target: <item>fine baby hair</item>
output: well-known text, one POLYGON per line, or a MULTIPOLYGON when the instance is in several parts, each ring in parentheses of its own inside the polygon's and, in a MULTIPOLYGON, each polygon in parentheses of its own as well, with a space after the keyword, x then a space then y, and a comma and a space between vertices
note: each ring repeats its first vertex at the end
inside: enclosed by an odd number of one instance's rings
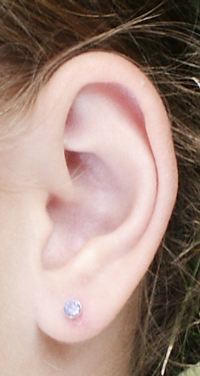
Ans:
MULTIPOLYGON (((85 348, 98 346, 106 332, 110 341, 114 332, 118 333, 112 343, 113 355, 120 336, 123 341, 120 348, 116 347, 116 368, 103 369, 104 375, 121 376, 174 376, 200 361, 200 111, 200 33, 199 2, 194 0, 107 0, 2 0, 0 7, 0 75, 1 202, 1 253, 1 329, 2 375, 23 375, 28 374, 45 376, 40 363, 27 372, 22 349, 29 349, 32 360, 36 346, 31 349, 31 343, 36 343, 44 359, 46 375, 73 375, 72 363, 77 361, 85 348), (129 324, 119 318, 122 332, 117 332, 118 316, 124 307, 129 324), (75 348, 68 367, 64 368, 64 360, 70 352, 67 346, 75 348), (22 346, 16 347, 9 332, 9 327, 22 346), (39 217, 39 204, 43 199, 45 209, 39 217), (9 256, 15 245, 18 253, 23 249, 16 262, 16 252, 9 256), (44 220, 48 222, 44 230, 45 236, 40 235, 44 220), (58 168, 65 163, 68 167, 68 173, 58 168), (25 211, 16 224, 14 216, 25 211), (65 255, 66 244, 74 253, 65 255), (64 145, 63 153, 56 151, 60 144, 64 145), (74 183, 78 193, 72 200, 74 183), (123 363, 127 363, 118 374, 116 370, 123 363), (15 202, 17 209, 13 211, 11 202, 15 202), (22 296, 23 301, 19 303, 17 296, 22 296)), ((90 367, 77 374, 98 376, 105 359, 115 357, 105 351, 96 374, 90 367)))

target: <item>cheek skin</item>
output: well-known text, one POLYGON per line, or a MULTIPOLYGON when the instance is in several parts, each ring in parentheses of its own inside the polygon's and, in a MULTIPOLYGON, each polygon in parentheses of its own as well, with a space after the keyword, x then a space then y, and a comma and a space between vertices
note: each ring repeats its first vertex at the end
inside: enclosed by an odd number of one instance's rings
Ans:
MULTIPOLYGON (((57 171, 57 163, 61 160, 65 168, 65 161, 63 152, 58 153, 58 143, 60 147, 60 136, 56 137, 53 128, 48 134, 46 131, 46 125, 44 121, 41 126, 33 128, 33 124, 38 124, 37 119, 33 118, 23 120, 30 125, 30 131, 15 137, 11 135, 6 144, 4 144, 0 150, 0 295, 1 297, 0 302, 1 316, 0 325, 4 331, 5 324, 10 323, 14 325, 22 314, 24 315, 24 325, 30 315, 25 314, 33 304, 33 289, 31 283, 33 276, 35 263, 39 263, 41 250, 46 242, 52 229, 52 224, 47 214, 46 209, 51 192, 56 194, 57 188, 56 184, 63 178, 59 172, 53 181, 52 173, 57 171)), ((21 127, 26 129, 26 124, 22 124, 21 127)))
MULTIPOLYGON (((9 364, 11 358, 15 366, 21 361, 20 354, 25 357, 28 351, 33 345, 33 340, 36 336, 34 297, 35 275, 35 267, 39 265, 41 252, 52 230, 52 225, 46 209, 50 195, 57 193, 59 183, 64 180, 62 174, 66 167, 61 137, 55 134, 53 126, 49 126, 51 131, 47 132, 45 120, 39 123, 32 113, 30 118, 22 120, 27 124, 21 124, 22 129, 26 129, 28 124, 30 130, 18 136, 12 136, 4 143, 2 143, 0 150, 0 298, 0 310, 1 314, 0 327, 0 352, 4 360, 4 365, 9 364), (60 174, 57 164, 61 161, 63 168, 60 174)), ((2 373, 7 374, 6 368, 2 373)), ((15 367, 12 373, 16 374, 15 367)))
MULTIPOLYGON (((49 134, 49 139, 45 140, 50 150, 48 155, 46 148, 40 145, 44 140, 44 127, 37 128, 23 136, 12 138, 0 149, 0 310, 1 314, 0 325, 0 352, 2 361, 1 366, 1 373, 9 376, 13 374, 18 375, 24 375, 30 372, 30 366, 37 359, 34 358, 38 335, 35 320, 35 268, 40 262, 40 254, 52 230, 52 225, 46 210, 50 194, 50 168, 56 171, 55 165, 58 159, 63 157, 63 164, 65 163, 63 155, 57 153, 57 148, 51 148, 51 141, 56 139, 53 134, 49 134), (25 374, 20 370, 27 370, 25 374), (52 159, 55 164, 52 166, 52 159)), ((38 371, 32 374, 38 375, 38 371)))
POLYGON ((41 199, 45 202, 45 195, 39 195, 37 191, 27 192, 23 190, 19 193, 6 193, 0 192, 0 297, 0 310, 1 314, 0 327, 0 352, 4 360, 4 365, 9 364, 11 358, 16 368, 21 354, 27 357, 29 349, 33 345, 33 341, 35 329, 34 320, 34 287, 33 268, 36 261, 37 249, 40 249, 48 236, 51 226, 45 213, 39 212, 38 206, 41 199), (40 227, 41 231, 37 231, 40 227), (23 351, 26 347, 26 352, 23 351))

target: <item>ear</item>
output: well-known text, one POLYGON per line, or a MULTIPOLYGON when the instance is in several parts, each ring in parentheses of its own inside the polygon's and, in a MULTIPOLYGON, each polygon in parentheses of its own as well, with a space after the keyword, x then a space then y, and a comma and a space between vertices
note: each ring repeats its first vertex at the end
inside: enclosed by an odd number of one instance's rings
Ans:
POLYGON ((167 227, 176 197, 177 187, 177 172, 169 121, 163 104, 153 85, 134 64, 115 54, 100 52, 90 52, 74 58, 60 67, 40 93, 35 108, 35 118, 45 129, 45 149, 48 155, 49 193, 47 212, 53 227, 44 246, 40 249, 34 266, 35 274, 35 295, 36 321, 39 329, 56 340, 68 343, 83 341, 100 333, 119 313, 145 274, 153 258, 167 227), (69 320, 63 310, 65 303, 71 299, 76 299, 82 303, 82 314, 74 320, 69 320))

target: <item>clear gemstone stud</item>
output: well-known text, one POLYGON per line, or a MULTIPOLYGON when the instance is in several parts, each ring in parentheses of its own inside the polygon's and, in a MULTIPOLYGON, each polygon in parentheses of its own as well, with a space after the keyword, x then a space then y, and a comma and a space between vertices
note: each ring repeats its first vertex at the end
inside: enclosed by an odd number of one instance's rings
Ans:
POLYGON ((82 311, 81 303, 79 301, 75 300, 68 300, 64 306, 64 311, 66 315, 69 319, 74 319, 80 316, 80 315, 82 311))

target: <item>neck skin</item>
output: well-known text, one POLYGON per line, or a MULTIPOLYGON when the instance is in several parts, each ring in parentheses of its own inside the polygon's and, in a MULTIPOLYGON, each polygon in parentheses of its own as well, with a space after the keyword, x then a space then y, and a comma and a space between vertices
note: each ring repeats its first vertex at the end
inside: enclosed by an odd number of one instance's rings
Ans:
POLYGON ((0 347, 0 351, 3 356, 3 374, 7 376, 28 376, 53 376, 58 375, 73 376, 77 375, 86 376, 90 375, 93 376, 129 376, 129 367, 133 342, 135 321, 133 315, 133 304, 129 302, 123 310, 108 328, 98 336, 84 343, 71 345, 61 344, 55 342, 36 329, 34 337, 30 340, 26 335, 18 335, 11 330, 8 325, 6 330, 2 328, 1 333, 7 334, 7 339, 5 343, 1 335, 0 347))

